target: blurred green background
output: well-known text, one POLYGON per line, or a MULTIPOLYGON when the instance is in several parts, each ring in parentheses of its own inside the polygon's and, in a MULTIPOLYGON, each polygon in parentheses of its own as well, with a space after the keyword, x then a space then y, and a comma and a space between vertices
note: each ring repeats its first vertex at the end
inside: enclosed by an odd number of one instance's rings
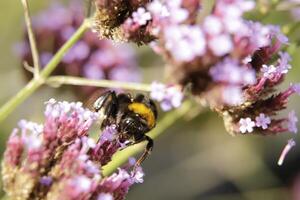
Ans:
MULTIPOLYGON (((240 199, 255 200, 275 200, 292 199, 292 194, 296 191, 300 192, 300 186, 293 183, 300 174, 300 149, 299 144, 291 151, 282 167, 277 166, 277 160, 288 139, 294 137, 296 141, 300 141, 299 135, 284 134, 273 137, 252 136, 252 135, 233 137, 226 133, 221 118, 207 109, 198 114, 194 112, 180 120, 170 128, 160 138, 155 141, 155 148, 150 158, 145 161, 144 168, 146 175, 144 183, 133 187, 130 192, 127 199, 134 200, 142 199, 147 200, 199 200, 236 200, 240 199)), ((6 1, 1 0, 0 5, 0 81, 0 105, 5 102, 25 85, 26 81, 20 66, 21 61, 14 55, 13 50, 14 45, 23 38, 23 15, 20 1, 16 0, 6 1)), ((43 102, 52 97, 67 100, 76 100, 75 96, 66 90, 62 92, 48 87, 43 87, 26 101, 0 125, 0 150, 2 156, 7 138, 19 120, 24 118, 39 122, 43 122, 43 102)), ((145 82, 150 82, 154 79, 163 80, 163 62, 147 47, 136 47, 145 82)), ((293 58, 292 64, 293 68, 283 86, 287 86, 290 82, 300 82, 300 53, 299 49, 300 31, 298 27, 291 35, 291 42, 288 49, 293 58)), ((263 22, 283 25, 286 29, 294 22, 288 11, 281 11, 269 10, 268 14, 254 13, 247 15, 253 19, 263 19, 263 22)), ((30 0, 30 6, 33 14, 47 7, 50 1, 38 1, 30 0)), ((293 96, 290 102, 289 109, 295 109, 300 116, 299 96, 293 96)), ((267 4, 272 1, 261 1, 267 4)))

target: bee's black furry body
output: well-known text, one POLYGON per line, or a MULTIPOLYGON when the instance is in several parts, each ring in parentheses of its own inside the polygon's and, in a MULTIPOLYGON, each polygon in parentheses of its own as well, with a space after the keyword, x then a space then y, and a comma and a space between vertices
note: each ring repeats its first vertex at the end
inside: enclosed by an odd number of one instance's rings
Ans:
POLYGON ((101 127, 102 129, 113 124, 116 125, 117 130, 118 134, 118 138, 120 142, 128 142, 129 145, 138 143, 144 141, 148 141, 145 151, 141 158, 137 162, 138 166, 147 156, 153 148, 153 141, 150 137, 145 134, 155 127, 157 116, 157 110, 154 102, 150 99, 141 94, 139 94, 134 97, 127 93, 122 93, 117 95, 114 91, 108 91, 99 97, 94 104, 94 109, 104 115, 104 118, 101 127))

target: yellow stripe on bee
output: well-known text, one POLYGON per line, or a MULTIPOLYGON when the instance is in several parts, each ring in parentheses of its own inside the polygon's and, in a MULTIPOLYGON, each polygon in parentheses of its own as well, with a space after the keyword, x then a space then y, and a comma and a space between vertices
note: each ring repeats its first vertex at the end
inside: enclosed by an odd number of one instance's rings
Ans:
POLYGON ((133 112, 138 114, 147 121, 149 128, 153 128, 155 124, 155 116, 152 110, 145 105, 141 103, 130 103, 128 107, 130 111, 134 111, 133 112))

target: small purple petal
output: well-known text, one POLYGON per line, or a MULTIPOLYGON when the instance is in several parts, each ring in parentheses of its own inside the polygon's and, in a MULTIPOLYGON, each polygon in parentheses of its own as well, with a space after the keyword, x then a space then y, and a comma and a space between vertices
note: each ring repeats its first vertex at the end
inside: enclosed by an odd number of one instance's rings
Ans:
POLYGON ((238 129, 242 132, 240 133, 244 133, 249 132, 249 133, 253 132, 253 128, 255 127, 255 122, 253 121, 249 118, 241 118, 239 122, 240 128, 238 129))

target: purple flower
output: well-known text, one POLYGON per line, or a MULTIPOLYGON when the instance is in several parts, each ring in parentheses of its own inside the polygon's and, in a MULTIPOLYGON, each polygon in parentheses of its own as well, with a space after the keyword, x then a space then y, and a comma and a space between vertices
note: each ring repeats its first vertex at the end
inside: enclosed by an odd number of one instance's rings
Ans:
POLYGON ((273 65, 268 65, 270 66, 266 65, 263 65, 261 71, 262 72, 264 77, 268 79, 271 79, 276 75, 277 71, 275 66, 273 65))
POLYGON ((158 82, 153 82, 151 85, 151 89, 150 96, 151 98, 158 101, 162 101, 164 99, 167 87, 163 84, 158 82))
POLYGON ((82 107, 82 103, 78 102, 75 103, 61 102, 51 99, 46 102, 45 121, 43 125, 21 120, 19 124, 19 129, 14 130, 7 144, 2 165, 2 169, 4 188, 8 196, 12 199, 20 199, 43 198, 73 200, 76 199, 111 199, 120 200, 124 199, 130 187, 135 183, 142 183, 144 174, 140 167, 135 172, 128 171, 131 167, 124 169, 119 169, 119 172, 107 177, 103 177, 101 173, 101 167, 109 162, 114 154, 121 146, 116 133, 116 126, 114 125, 105 128, 97 142, 89 136, 89 132, 92 126, 98 119, 98 114, 82 107), (23 184, 26 179, 26 186, 23 184))
POLYGON ((291 59, 290 55, 286 52, 279 52, 279 55, 280 57, 278 61, 279 64, 277 68, 277 71, 282 74, 287 74, 290 69, 291 69, 291 65, 288 63, 292 60, 291 59))
POLYGON ((297 133, 298 131, 297 125, 298 119, 296 115, 295 111, 291 111, 288 116, 288 129, 290 132, 297 133))
POLYGON ((217 56, 223 56, 231 52, 233 48, 233 44, 232 40, 230 36, 226 34, 220 34, 222 35, 213 36, 212 40, 211 38, 208 44, 213 53, 217 56))
POLYGON ((210 16, 206 17, 203 24, 203 28, 206 33, 212 35, 217 35, 221 33, 223 28, 223 25, 221 19, 215 16, 210 16))
POLYGON ((90 52, 90 48, 87 43, 84 42, 84 41, 80 41, 76 44, 75 44, 65 56, 63 59, 63 61, 67 63, 71 63, 77 60, 83 60, 87 58, 89 56, 90 52))
POLYGON ((133 20, 133 22, 134 22, 142 26, 142 25, 146 25, 147 21, 151 20, 151 15, 148 11, 147 13, 145 9, 146 8, 140 7, 137 11, 133 12, 132 16, 133 20))
POLYGON ((176 60, 181 61, 190 61, 194 59, 195 57, 203 55, 205 53, 206 45, 206 44, 202 30, 201 31, 200 27, 195 26, 181 25, 179 26, 171 26, 167 27, 164 31, 164 35, 166 42, 165 46, 172 54, 172 55, 176 60))
POLYGON ((114 200, 114 197, 109 193, 102 193, 98 195, 97 200, 114 200))
POLYGON ((48 186, 50 186, 52 184, 53 180, 52 178, 48 176, 43 176, 45 177, 41 177, 40 180, 41 185, 48 186))
POLYGON ((233 106, 242 105, 240 104, 244 103, 244 98, 243 96, 241 87, 237 86, 227 86, 223 88, 222 95, 223 102, 226 104, 233 106))
POLYGON ((281 44, 288 44, 289 39, 282 33, 279 26, 269 25, 270 33, 271 33, 271 37, 275 37, 281 44))
POLYGON ((173 108, 178 108, 181 104, 184 96, 183 95, 180 90, 176 87, 168 87, 165 94, 164 98, 161 103, 161 108, 165 111, 167 111, 173 108))
POLYGON ((144 174, 145 175, 141 167, 139 167, 134 171, 132 173, 132 177, 134 182, 137 183, 143 183, 144 179, 143 181, 144 174))
POLYGON ((244 34, 248 36, 251 41, 251 43, 253 46, 253 50, 257 50, 260 48, 270 45, 271 41, 270 36, 269 38, 270 32, 270 28, 267 26, 265 26, 258 22, 247 22, 248 30, 245 32, 240 33, 243 35, 244 34))
POLYGON ((244 67, 238 64, 236 60, 227 59, 219 63, 215 66, 210 69, 210 74, 212 77, 214 81, 219 82, 233 84, 240 84, 242 85, 253 84, 256 82, 255 71, 251 69, 244 68, 244 67))
POLYGON ((187 10, 180 8, 180 7, 181 2, 179 5, 175 6, 169 6, 169 20, 174 23, 180 23, 188 19, 189 14, 187 10))
POLYGON ((256 117, 256 126, 259 127, 260 127, 265 130, 266 129, 267 129, 269 125, 271 122, 271 121, 270 117, 266 116, 264 113, 260 113, 260 115, 256 117))
POLYGON ((293 90, 299 95, 300 95, 300 83, 292 85, 293 90))
POLYGON ((253 132, 253 128, 255 127, 255 122, 253 121, 249 118, 241 118, 239 122, 240 128, 239 126, 239 131, 240 129, 241 133, 244 133, 249 132, 249 133, 253 132))
POLYGON ((160 18, 164 18, 170 16, 170 14, 167 7, 162 3, 158 0, 155 0, 153 1, 147 5, 147 8, 155 17, 160 18))
POLYGON ((181 104, 183 100, 184 96, 178 87, 174 86, 170 86, 168 87, 165 85, 161 83, 155 82, 153 82, 151 86, 151 90, 150 94, 151 98, 160 102, 161 103, 161 107, 163 111, 168 111, 172 109, 173 108, 178 108, 181 104))
POLYGON ((80 192, 86 192, 90 190, 92 184, 92 180, 89 178, 85 176, 81 176, 83 175, 79 176, 78 176, 74 178, 71 182, 71 183, 74 188, 75 189, 80 192))

